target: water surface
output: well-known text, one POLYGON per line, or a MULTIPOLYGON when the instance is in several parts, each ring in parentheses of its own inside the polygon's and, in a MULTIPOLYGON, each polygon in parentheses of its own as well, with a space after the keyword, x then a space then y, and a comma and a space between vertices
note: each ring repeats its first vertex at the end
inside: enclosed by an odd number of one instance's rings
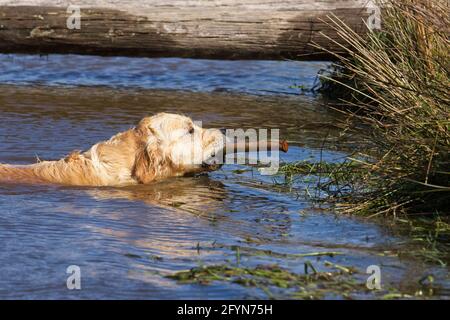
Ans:
MULTIPOLYGON (((224 264, 246 266, 277 264, 294 272, 304 273, 304 262, 310 261, 320 270, 325 270, 324 260, 358 268, 357 282, 365 283, 367 265, 379 265, 382 269, 382 286, 410 293, 420 289, 419 281, 425 274, 433 274, 440 287, 434 294, 444 298, 449 296, 448 269, 427 264, 421 259, 396 254, 417 248, 411 240, 376 222, 354 217, 340 216, 311 202, 307 196, 307 184, 300 181, 292 186, 283 185, 284 176, 261 176, 257 169, 244 165, 227 165, 217 172, 194 177, 172 179, 151 185, 120 188, 81 188, 54 186, 0 185, 0 298, 50 299, 99 298, 175 299, 180 298, 231 299, 268 297, 262 289, 225 282, 183 285, 164 276, 202 265, 224 264), (342 254, 323 258, 298 258, 249 254, 253 248, 289 254, 336 251, 342 254), (66 288, 66 267, 77 264, 82 270, 82 289, 71 291, 66 288), (236 247, 242 248, 239 261, 236 256, 236 247)), ((75 57, 88 65, 70 66, 73 60, 51 55, 48 60, 34 56, 0 56, 0 64, 5 72, 0 79, 0 154, 1 163, 30 163, 40 159, 58 159, 75 149, 85 150, 95 143, 133 126, 144 116, 162 111, 183 113, 203 122, 204 127, 280 128, 282 136, 290 142, 290 153, 281 156, 283 161, 309 159, 342 160, 359 138, 343 144, 334 144, 339 117, 311 97, 265 94, 259 92, 275 86, 275 91, 289 91, 296 74, 313 74, 310 69, 318 66, 291 63, 198 61, 174 59, 140 59, 75 57), (65 60, 69 69, 59 70, 65 60), (141 73, 142 63, 150 69, 141 73), (115 74, 123 68, 124 76, 115 74)), ((376 293, 363 290, 353 295, 362 298, 381 297, 376 293)), ((288 291, 273 292, 278 297, 289 297, 288 291)), ((310 85, 313 81, 313 76, 304 79, 310 85)), ((343 298, 338 293, 330 298, 343 298)))
POLYGON ((316 79, 318 70, 327 66, 326 62, 254 61, 250 60, 236 61, 226 61, 167 58, 153 59, 145 58, 107 57, 97 57, 77 55, 51 55, 47 56, 25 55, 14 55, 0 54, 0 83, 7 84, 19 84, 28 85, 33 84, 67 86, 87 86, 136 87, 150 89, 161 89, 184 90, 208 92, 215 91, 235 91, 256 94, 278 93, 289 94, 299 93, 295 86, 311 86, 316 79))

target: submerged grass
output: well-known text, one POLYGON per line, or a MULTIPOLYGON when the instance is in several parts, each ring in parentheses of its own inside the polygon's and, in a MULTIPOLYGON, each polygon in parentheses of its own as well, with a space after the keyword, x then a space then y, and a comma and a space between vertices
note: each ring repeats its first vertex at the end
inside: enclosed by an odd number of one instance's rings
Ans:
POLYGON ((329 265, 338 271, 318 272, 311 263, 305 262, 305 274, 297 274, 289 271, 276 265, 262 265, 251 268, 247 267, 238 267, 223 265, 202 266, 185 271, 181 271, 168 276, 182 284, 195 283, 205 285, 215 281, 228 282, 248 287, 256 287, 261 289, 271 298, 277 298, 276 289, 283 289, 283 297, 289 289, 288 297, 299 299, 316 299, 331 295, 348 296, 353 293, 368 291, 364 283, 357 281, 350 276, 354 271, 354 269, 342 267, 339 269, 333 265, 329 265))
POLYGON ((428 217, 421 217, 413 219, 397 219, 396 221, 404 224, 410 237, 418 246, 418 250, 410 250, 402 254, 407 256, 420 257, 427 262, 436 263, 444 266, 450 264, 450 252, 449 248, 450 238, 450 224, 442 220, 441 216, 437 216, 432 219, 428 217))
POLYGON ((234 245, 229 245, 219 244, 215 242, 209 247, 200 247, 200 244, 197 245, 198 250, 203 249, 209 250, 212 249, 221 249, 226 248, 231 250, 235 252, 237 256, 245 255, 250 256, 268 256, 277 258, 292 259, 296 259, 308 257, 325 257, 323 256, 333 257, 344 254, 342 252, 334 251, 321 251, 302 253, 282 253, 271 250, 265 249, 260 249, 253 247, 249 247, 234 245))
POLYGON ((420 279, 414 288, 410 288, 407 292, 401 292, 385 283, 380 290, 370 290, 366 285, 367 276, 355 268, 339 265, 325 260, 320 272, 310 261, 304 261, 304 273, 296 273, 276 265, 259 265, 255 267, 245 267, 226 265, 217 265, 201 266, 167 275, 166 277, 176 281, 180 284, 186 284, 209 285, 216 282, 237 284, 246 287, 253 287, 261 290, 271 299, 285 298, 298 299, 349 298, 350 299, 365 296, 370 298, 387 299, 399 299, 432 297, 440 288, 435 286, 431 276, 420 279))
MULTIPOLYGON (((326 89, 344 93, 339 102, 347 107, 338 109, 349 117, 343 133, 360 130, 362 125, 371 139, 373 145, 356 156, 344 165, 321 165, 320 168, 330 172, 328 183, 336 187, 331 195, 340 197, 339 211, 343 212, 370 215, 390 215, 397 216, 402 213, 446 216, 449 212, 450 186, 449 182, 450 120, 450 77, 449 40, 450 20, 447 1, 409 0, 387 0, 383 4, 382 30, 370 31, 367 37, 361 37, 335 16, 329 19, 331 24, 345 44, 346 55, 335 55, 340 63, 332 75, 321 75, 326 89)), ((314 170, 312 163, 298 163, 282 168, 287 173, 300 173, 314 170)))
MULTIPOLYGON (((312 201, 319 203, 334 204, 338 212, 348 212, 348 207, 355 203, 354 194, 364 194, 369 187, 364 178, 366 168, 356 161, 349 159, 341 163, 300 161, 284 164, 280 167, 280 171, 285 177, 285 184, 291 185, 300 182, 302 186, 308 190, 307 194, 312 201)), ((407 252, 399 252, 401 256, 418 257, 425 261, 445 266, 450 264, 450 216, 436 213, 432 214, 418 213, 417 215, 411 212, 407 215, 397 216, 393 219, 382 221, 388 226, 394 222, 397 231, 410 236, 411 241, 417 245, 409 248, 407 252)), ((352 211, 353 214, 363 214, 366 218, 381 217, 378 213, 366 214, 366 212, 352 211)))

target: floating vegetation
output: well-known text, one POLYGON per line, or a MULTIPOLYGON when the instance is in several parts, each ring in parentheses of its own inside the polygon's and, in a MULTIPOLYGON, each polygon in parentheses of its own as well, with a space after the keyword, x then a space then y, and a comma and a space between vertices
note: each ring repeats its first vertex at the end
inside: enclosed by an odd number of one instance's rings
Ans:
POLYGON ((279 298, 304 299, 343 298, 350 299, 355 298, 404 299, 432 297, 437 291, 433 283, 434 278, 430 275, 418 280, 415 288, 411 288, 409 292, 401 292, 387 285, 380 290, 369 289, 366 285, 367 275, 361 273, 354 267, 341 265, 326 261, 322 265, 331 271, 320 271, 309 261, 305 261, 304 266, 304 273, 295 273, 277 265, 259 265, 255 267, 245 267, 225 265, 217 265, 201 266, 167 275, 166 277, 176 281, 180 284, 188 284, 209 285, 215 282, 235 284, 247 287, 253 287, 261 290, 268 298, 275 299, 279 298))
POLYGON ((418 217, 414 219, 397 219, 398 224, 404 224, 408 232, 410 237, 418 246, 418 250, 411 250, 401 253, 401 255, 406 256, 421 257, 424 261, 437 264, 444 266, 449 265, 450 261, 450 252, 449 248, 450 240, 450 224, 442 220, 442 217, 437 215, 431 218, 429 217, 418 217))
POLYGON ((291 163, 284 164, 279 168, 279 172, 289 176, 301 174, 304 175, 332 174, 335 172, 342 172, 345 168, 345 172, 351 171, 355 171, 361 167, 357 162, 351 161, 339 163, 333 162, 315 162, 304 160, 291 163))
POLYGON ((300 253, 282 253, 271 250, 265 249, 260 249, 252 247, 247 247, 235 245, 227 245, 221 244, 214 242, 211 247, 201 247, 198 242, 196 247, 197 251, 205 249, 219 249, 226 248, 236 252, 240 256, 244 255, 251 256, 268 256, 277 258, 290 259, 296 259, 308 257, 322 257, 326 256, 329 257, 333 257, 344 254, 342 252, 334 251, 323 251, 300 253))
POLYGON ((351 273, 341 270, 330 272, 318 272, 313 268, 304 268, 312 271, 311 273, 297 274, 289 271, 276 265, 270 265, 258 266, 253 268, 228 266, 224 265, 201 266, 187 271, 181 271, 167 277, 175 280, 182 284, 194 283, 206 285, 216 281, 233 283, 248 287, 256 287, 261 289, 272 298, 277 298, 276 289, 288 289, 288 297, 296 299, 313 299, 322 298, 326 296, 350 296, 352 293, 369 291, 364 284, 351 277, 351 273))
MULTIPOLYGON (((361 177, 364 173, 359 162, 349 159, 340 163, 320 161, 322 162, 300 161, 284 164, 280 167, 279 172, 285 175, 285 179, 286 183, 292 183, 300 178, 303 184, 310 185, 319 190, 326 191, 328 196, 337 196, 335 195, 346 196, 351 194, 361 187, 366 188, 365 184, 359 184, 361 177)), ((313 198, 317 198, 314 200, 320 200, 317 196, 317 192, 307 192, 313 198)))
POLYGON ((310 257, 319 257, 324 256, 333 257, 338 255, 342 255, 343 253, 335 251, 312 252, 304 253, 281 253, 270 250, 266 250, 254 248, 245 247, 237 246, 231 246, 230 248, 235 251, 242 255, 263 256, 269 256, 279 258, 290 258, 292 259, 310 257))

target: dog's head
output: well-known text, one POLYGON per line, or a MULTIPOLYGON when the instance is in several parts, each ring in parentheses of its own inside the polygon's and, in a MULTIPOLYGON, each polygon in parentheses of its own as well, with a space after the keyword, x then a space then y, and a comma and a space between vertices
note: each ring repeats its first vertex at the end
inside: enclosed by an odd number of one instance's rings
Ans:
POLYGON ((132 172, 133 177, 141 183, 147 183, 159 178, 174 176, 179 176, 207 171, 216 170, 219 166, 216 160, 223 147, 225 138, 221 131, 216 129, 205 129, 193 122, 190 118, 181 115, 164 113, 160 113, 154 116, 142 119, 135 130, 140 138, 140 142, 132 172))

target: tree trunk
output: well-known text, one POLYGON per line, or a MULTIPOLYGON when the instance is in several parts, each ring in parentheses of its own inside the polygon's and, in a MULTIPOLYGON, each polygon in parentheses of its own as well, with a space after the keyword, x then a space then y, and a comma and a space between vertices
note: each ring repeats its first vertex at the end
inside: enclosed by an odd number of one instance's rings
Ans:
POLYGON ((179 57, 233 59, 283 59, 312 60, 329 59, 331 55, 323 53, 310 45, 314 42, 333 52, 342 52, 338 44, 329 41, 322 36, 321 31, 339 42, 336 32, 327 24, 327 15, 336 14, 361 35, 367 31, 364 23, 368 15, 367 0, 225 0, 192 0, 188 1, 174 0, 78 0, 0 0, 0 53, 66 53, 160 57, 179 57), (75 25, 73 6, 69 8, 70 4, 80 6, 80 29, 67 28, 75 25))

